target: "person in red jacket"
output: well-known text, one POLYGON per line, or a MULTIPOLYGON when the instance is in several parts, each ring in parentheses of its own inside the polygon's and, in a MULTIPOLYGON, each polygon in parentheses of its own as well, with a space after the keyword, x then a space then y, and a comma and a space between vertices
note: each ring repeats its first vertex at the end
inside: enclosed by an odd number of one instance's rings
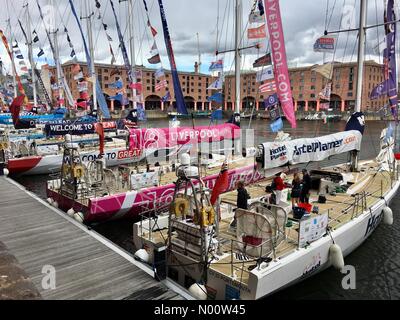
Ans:
POLYGON ((281 176, 281 173, 277 173, 273 181, 272 186, 275 191, 276 197, 276 204, 279 205, 282 196, 282 192, 286 187, 286 185, 283 180, 281 176))

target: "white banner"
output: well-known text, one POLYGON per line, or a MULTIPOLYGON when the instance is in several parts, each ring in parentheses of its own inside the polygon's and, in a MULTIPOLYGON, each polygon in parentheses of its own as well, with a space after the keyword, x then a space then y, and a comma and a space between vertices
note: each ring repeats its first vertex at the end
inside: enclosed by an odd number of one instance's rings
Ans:
POLYGON ((328 213, 320 215, 304 220, 300 221, 299 242, 299 247, 302 248, 306 246, 306 245, 319 239, 326 233, 326 229, 328 225, 328 213))
POLYGON ((264 169, 276 168, 289 163, 290 164, 305 163, 324 160, 330 156, 339 154, 355 150, 360 150, 361 145, 362 135, 359 131, 353 130, 333 134, 315 138, 298 139, 284 142, 269 142, 263 144, 264 150, 264 169))
POLYGON ((274 77, 273 66, 268 66, 264 68, 256 73, 256 81, 258 82, 262 82, 262 81, 274 79, 274 77))

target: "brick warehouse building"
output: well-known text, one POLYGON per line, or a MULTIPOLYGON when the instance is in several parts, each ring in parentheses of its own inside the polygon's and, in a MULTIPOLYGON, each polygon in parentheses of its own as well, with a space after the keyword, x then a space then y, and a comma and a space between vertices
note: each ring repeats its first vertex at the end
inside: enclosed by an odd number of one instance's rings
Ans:
MULTIPOLYGON (((208 88, 216 78, 210 75, 198 73, 195 65, 195 72, 179 72, 179 77, 185 101, 188 109, 193 110, 209 110, 212 104, 206 99, 213 94, 208 88)), ((142 77, 141 81, 145 106, 146 110, 153 110, 157 109, 164 110, 168 108, 170 103, 174 103, 174 91, 171 73, 169 70, 165 70, 165 77, 168 82, 168 88, 171 94, 171 102, 162 103, 161 98, 167 94, 166 87, 157 92, 155 87, 156 83, 155 73, 156 69, 151 69, 140 66, 136 66, 136 70, 141 71, 142 77)), ((96 63, 95 67, 99 82, 104 93, 110 96, 115 95, 116 90, 109 86, 116 81, 118 77, 121 77, 124 83, 127 97, 132 100, 132 91, 129 87, 128 75, 124 66, 118 65, 100 64, 96 63)), ((76 80, 74 80, 73 67, 76 63, 71 60, 62 65, 63 71, 74 98, 79 97, 79 93, 76 80)), ((87 64, 82 62, 78 62, 82 70, 84 75, 88 75, 87 64)), ((57 73, 55 67, 44 66, 42 69, 48 69, 53 76, 57 73)), ((92 91, 92 83, 88 83, 89 95, 92 91)))
MULTIPOLYGON (((312 70, 313 66, 296 68, 290 68, 289 73, 290 77, 295 109, 297 111, 319 111, 319 95, 326 83, 322 75, 312 70)), ((356 87, 357 67, 357 63, 335 63, 333 70, 331 102, 329 106, 338 112, 343 112, 354 109, 356 94, 356 87)), ((373 61, 366 61, 364 65, 364 77, 362 101, 363 111, 379 110, 386 102, 385 97, 372 101, 369 98, 369 94, 374 87, 383 81, 383 66, 373 61)), ((257 110, 263 109, 263 101, 270 93, 258 93, 258 88, 260 84, 256 82, 256 71, 244 71, 241 76, 241 85, 242 109, 250 109, 255 105, 257 110)), ((235 95, 235 81, 233 73, 225 76, 225 86, 224 90, 225 102, 225 108, 231 110, 234 105, 235 95)))
MULTIPOLYGON (((319 100, 318 95, 322 90, 326 82, 321 75, 312 70, 313 65, 308 67, 293 68, 289 69, 295 109, 299 111, 319 111, 319 100)), ((340 63, 334 64, 332 83, 331 108, 338 112, 344 112, 348 110, 353 110, 355 104, 356 90, 357 63, 340 63)), ((216 78, 210 75, 199 73, 195 65, 195 72, 179 72, 179 77, 181 82, 183 94, 188 108, 192 110, 211 110, 211 103, 206 100, 216 91, 206 90, 216 78)), ((146 110, 165 110, 174 100, 174 92, 170 70, 165 70, 166 77, 171 93, 171 102, 162 103, 161 99, 167 92, 165 88, 160 91, 156 91, 155 86, 156 82, 155 75, 156 70, 138 66, 137 70, 142 71, 142 86, 146 110)), ((365 65, 362 103, 363 111, 371 111, 380 109, 386 102, 385 97, 372 101, 368 97, 373 87, 383 81, 383 66, 373 61, 365 61, 365 65)), ((256 82, 256 71, 241 71, 241 91, 242 109, 251 109, 254 105, 258 111, 263 109, 263 101, 270 93, 258 93, 258 88, 260 84, 256 82)), ((110 84, 114 83, 120 75, 124 81, 126 94, 131 100, 132 94, 128 86, 127 73, 123 65, 96 64, 96 72, 104 93, 111 96, 115 94, 115 89, 110 88, 110 84)), ((233 73, 227 73, 225 77, 224 92, 224 110, 233 110, 235 98, 235 82, 233 73)), ((74 97, 79 97, 79 92, 72 71, 75 62, 70 61, 62 65, 63 70, 74 97)), ((42 69, 42 75, 48 74, 47 69, 53 76, 56 72, 55 68, 44 65, 42 69)), ((87 74, 87 67, 85 63, 78 61, 84 74, 87 74)), ((50 89, 50 77, 44 77, 45 85, 50 89)), ((89 92, 92 92, 90 81, 89 83, 89 92)))

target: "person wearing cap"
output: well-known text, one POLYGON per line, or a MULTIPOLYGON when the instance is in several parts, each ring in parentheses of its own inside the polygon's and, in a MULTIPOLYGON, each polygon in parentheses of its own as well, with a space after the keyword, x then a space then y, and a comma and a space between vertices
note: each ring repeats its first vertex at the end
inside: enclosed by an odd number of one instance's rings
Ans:
POLYGON ((309 198, 311 187, 311 178, 306 168, 302 170, 303 176, 302 183, 302 187, 300 195, 300 201, 303 203, 309 203, 309 198))

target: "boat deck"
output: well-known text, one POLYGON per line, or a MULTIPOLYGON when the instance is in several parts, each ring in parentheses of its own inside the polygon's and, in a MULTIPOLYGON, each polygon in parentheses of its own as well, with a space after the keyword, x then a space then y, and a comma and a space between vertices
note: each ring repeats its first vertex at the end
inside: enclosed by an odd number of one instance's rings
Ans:
MULTIPOLYGON (((354 194, 342 193, 338 193, 335 195, 326 195, 326 203, 318 203, 318 194, 315 190, 311 193, 310 204, 319 208, 319 214, 328 213, 329 220, 328 225, 333 229, 339 228, 359 215, 379 201, 381 197, 392 189, 392 184, 391 173, 384 171, 378 172, 373 169, 377 163, 370 163, 366 166, 361 166, 363 170, 358 173, 353 173, 349 182, 354 185, 349 189, 354 188, 354 194)), ((226 275, 235 279, 245 285, 247 284, 249 272, 247 267, 256 265, 256 258, 252 257, 245 261, 238 259, 235 254, 230 254, 232 251, 232 240, 236 240, 236 235, 229 225, 233 216, 233 210, 236 206, 237 191, 232 191, 221 196, 222 200, 221 210, 223 219, 220 223, 220 234, 221 242, 227 244, 222 246, 222 251, 229 255, 222 260, 212 264, 212 268, 226 275)), ((294 220, 291 212, 288 217, 292 222, 291 226, 286 225, 285 234, 285 238, 275 249, 275 253, 271 252, 269 257, 278 259, 289 254, 298 248, 298 233, 299 225, 298 220, 294 220)), ((266 179, 246 188, 250 195, 251 199, 256 199, 265 196, 265 186, 270 185, 272 181, 271 179, 266 179)), ((344 172, 344 166, 337 166, 331 171, 338 172, 344 172)), ((288 175, 287 182, 291 181, 293 177, 288 175)), ((318 215, 312 214, 311 217, 318 215)))
MULTIPOLYGON (((78 223, 61 212, 36 197, 8 178, 0 177, 0 239, 18 261, 21 267, 26 273, 44 299, 148 299, 182 299, 182 297, 169 289, 162 283, 156 281, 150 274, 139 268, 131 255, 111 243, 95 232, 78 223), (45 275, 42 271, 44 266, 54 266, 56 273, 56 289, 42 289, 42 280, 45 275)), ((2 268, 0 259, 0 272, 2 268)))

